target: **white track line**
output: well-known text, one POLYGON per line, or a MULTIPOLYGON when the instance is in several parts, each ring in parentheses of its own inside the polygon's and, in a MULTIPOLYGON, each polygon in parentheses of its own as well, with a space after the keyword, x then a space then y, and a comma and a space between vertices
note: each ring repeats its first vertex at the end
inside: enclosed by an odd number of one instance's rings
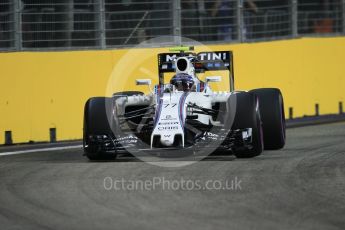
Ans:
POLYGON ((82 145, 75 145, 71 146, 57 147, 46 148, 42 148, 26 150, 15 151, 7 152, 0 153, 0 157, 1 156, 13 155, 26 153, 41 152, 57 151, 60 150, 73 149, 82 148, 82 145))

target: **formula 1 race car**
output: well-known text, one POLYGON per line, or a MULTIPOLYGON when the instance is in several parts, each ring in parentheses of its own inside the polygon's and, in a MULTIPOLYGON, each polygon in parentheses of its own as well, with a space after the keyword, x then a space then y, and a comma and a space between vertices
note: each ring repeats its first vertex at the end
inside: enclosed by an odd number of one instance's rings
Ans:
POLYGON ((168 155, 173 149, 182 152, 196 151, 220 152, 224 154, 233 154, 237 157, 242 158, 254 157, 260 155, 264 149, 275 150, 283 148, 285 144, 285 121, 283 99, 280 89, 272 88, 265 88, 248 91, 234 91, 233 57, 231 51, 224 51, 193 53, 193 47, 178 47, 169 50, 173 53, 162 53, 158 55, 159 84, 151 88, 151 79, 136 79, 136 85, 147 85, 152 92, 147 95, 138 91, 130 91, 114 93, 112 97, 99 97, 91 98, 86 102, 84 112, 83 146, 85 155, 91 160, 107 159, 114 158, 120 153, 132 153, 146 151, 152 153, 165 151, 168 155), (219 71, 228 71, 229 75, 230 88, 228 92, 216 92, 211 90, 210 83, 222 81, 220 76, 210 76, 201 81, 197 75, 209 71, 219 71), (164 77, 166 73, 174 73, 168 84, 164 84, 164 77))

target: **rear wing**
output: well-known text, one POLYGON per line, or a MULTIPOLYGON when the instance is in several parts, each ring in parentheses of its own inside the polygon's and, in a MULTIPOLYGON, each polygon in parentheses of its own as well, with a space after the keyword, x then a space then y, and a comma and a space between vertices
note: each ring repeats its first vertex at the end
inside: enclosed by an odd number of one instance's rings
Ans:
POLYGON ((203 73, 207 71, 228 71, 229 73, 230 91, 234 91, 234 82, 233 59, 233 55, 231 51, 216 51, 214 52, 206 52, 194 53, 190 52, 170 53, 162 53, 158 54, 158 64, 159 80, 159 84, 164 84, 164 73, 168 73, 175 72, 175 59, 179 57, 190 57, 194 66, 196 73, 203 73))

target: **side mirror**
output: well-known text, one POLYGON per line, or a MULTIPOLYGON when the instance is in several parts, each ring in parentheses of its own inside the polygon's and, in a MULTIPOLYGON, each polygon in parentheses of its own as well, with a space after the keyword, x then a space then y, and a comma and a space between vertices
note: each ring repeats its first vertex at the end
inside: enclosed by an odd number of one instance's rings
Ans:
POLYGON ((221 76, 208 76, 210 77, 206 77, 206 82, 220 82, 221 80, 221 76))
POLYGON ((136 81, 136 85, 146 85, 150 86, 151 84, 151 79, 137 79, 136 81))

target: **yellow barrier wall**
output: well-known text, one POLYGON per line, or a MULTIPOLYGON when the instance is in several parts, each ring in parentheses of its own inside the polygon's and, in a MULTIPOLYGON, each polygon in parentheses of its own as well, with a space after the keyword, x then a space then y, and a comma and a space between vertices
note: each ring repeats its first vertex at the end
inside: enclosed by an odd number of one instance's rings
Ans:
MULTIPOLYGON (((57 128, 57 140, 79 139, 82 137, 83 107, 87 98, 94 96, 101 96, 107 94, 108 83, 112 82, 110 89, 115 91, 129 88, 143 90, 134 86, 134 78, 152 76, 156 82, 157 69, 156 54, 168 49, 141 49, 133 50, 127 55, 128 50, 85 51, 63 52, 34 52, 0 53, 0 144, 4 143, 4 130, 11 130, 14 143, 33 141, 49 141, 49 128, 57 128), (128 65, 115 66, 124 60, 128 63, 128 57, 133 57, 133 70, 128 71, 128 65), (108 82, 110 75, 114 77, 113 81, 108 82), (153 58, 148 59, 148 52, 153 58), (135 60, 141 60, 137 64, 135 60)), ((249 89, 263 87, 277 87, 281 89, 285 98, 286 114, 289 107, 293 107, 295 116, 311 115, 315 113, 315 103, 320 104, 320 114, 338 113, 338 104, 341 100, 344 104, 345 80, 344 62, 345 58, 345 37, 336 38, 308 38, 260 43, 210 46, 212 50, 232 50, 234 54, 235 77, 236 89, 249 89)))

